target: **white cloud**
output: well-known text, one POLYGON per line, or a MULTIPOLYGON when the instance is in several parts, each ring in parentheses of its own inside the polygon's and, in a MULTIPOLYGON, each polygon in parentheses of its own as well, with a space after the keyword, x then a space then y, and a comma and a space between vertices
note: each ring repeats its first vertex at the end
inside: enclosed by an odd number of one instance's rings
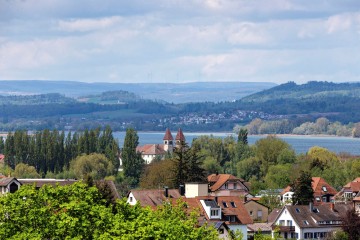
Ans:
POLYGON ((117 16, 113 17, 112 17, 97 19, 82 19, 64 20, 60 20, 58 24, 58 29, 64 31, 74 32, 78 31, 82 32, 105 29, 121 23, 122 18, 117 16))

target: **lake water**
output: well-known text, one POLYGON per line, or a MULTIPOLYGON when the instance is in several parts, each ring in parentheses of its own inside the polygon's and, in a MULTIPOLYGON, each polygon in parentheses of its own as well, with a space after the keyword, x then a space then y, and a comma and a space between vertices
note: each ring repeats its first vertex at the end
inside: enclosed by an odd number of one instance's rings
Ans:
MULTIPOLYGON (((297 154, 302 153, 306 153, 310 148, 314 146, 318 146, 326 148, 336 153, 349 153, 353 155, 360 155, 360 139, 348 137, 337 137, 303 136, 277 136, 281 139, 285 141, 293 147, 297 154)), ((164 132, 138 132, 139 140, 139 145, 150 144, 159 144, 163 143, 164 132)), ((185 137, 187 142, 191 144, 192 140, 202 135, 212 135, 215 137, 224 138, 228 136, 234 136, 236 140, 237 136, 231 133, 188 133, 184 132, 185 137)), ((120 147, 122 147, 125 135, 125 132, 113 132, 114 137, 118 139, 120 147)), ((267 136, 263 135, 249 135, 248 140, 249 144, 254 144, 258 140, 267 136)), ((172 131, 174 139, 177 132, 172 131)))

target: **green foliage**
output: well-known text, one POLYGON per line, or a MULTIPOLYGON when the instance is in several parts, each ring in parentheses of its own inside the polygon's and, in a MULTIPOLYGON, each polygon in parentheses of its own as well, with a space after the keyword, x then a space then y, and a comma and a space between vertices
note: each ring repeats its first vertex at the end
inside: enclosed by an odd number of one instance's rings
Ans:
POLYGON ((36 171, 36 169, 32 166, 26 165, 28 164, 21 163, 17 165, 16 165, 15 169, 13 173, 13 176, 17 178, 40 178, 40 176, 36 171))
POLYGON ((82 155, 71 161, 70 166, 70 170, 74 172, 74 173, 78 179, 83 179, 87 176, 91 176, 94 180, 103 179, 107 176, 111 175, 113 171, 113 166, 110 160, 106 158, 106 156, 102 154, 94 153, 93 153, 89 155, 82 155))
POLYGON ((360 217, 356 211, 354 210, 356 209, 352 209, 348 211, 347 211, 342 218, 343 223, 342 228, 343 231, 348 235, 348 239, 351 240, 356 240, 360 239, 360 217))
POLYGON ((182 202, 175 206, 166 204, 155 211, 137 206, 133 207, 129 206, 125 200, 117 201, 114 207, 108 205, 96 187, 90 187, 81 183, 76 183, 72 185, 52 187, 44 186, 38 190, 34 186, 26 185, 13 194, 8 194, 0 198, 0 217, 0 239, 150 239, 216 239, 217 233, 213 228, 197 227, 196 215, 186 216, 185 211, 185 206, 182 202))
POLYGON ((243 128, 242 127, 239 131, 238 136, 238 143, 243 143, 241 144, 247 145, 248 143, 248 133, 247 129, 243 128))
POLYGON ((136 186, 139 182, 139 180, 143 169, 144 163, 144 161, 141 156, 136 150, 136 146, 137 148, 139 141, 138 143, 139 138, 136 131, 134 129, 130 128, 126 130, 126 133, 123 147, 122 151, 121 156, 123 164, 123 169, 125 177, 127 177, 133 179, 133 182, 136 186))
POLYGON ((312 178, 309 172, 300 171, 300 175, 291 185, 292 190, 294 193, 292 198, 294 206, 295 205, 307 205, 311 202, 312 202, 314 197, 313 196, 314 192, 312 186, 312 178))

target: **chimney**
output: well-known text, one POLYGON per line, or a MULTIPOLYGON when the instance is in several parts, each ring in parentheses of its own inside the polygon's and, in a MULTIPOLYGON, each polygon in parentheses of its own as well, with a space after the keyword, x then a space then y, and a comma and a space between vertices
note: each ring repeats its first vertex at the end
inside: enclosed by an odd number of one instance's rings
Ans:
POLYGON ((219 172, 217 170, 215 174, 217 175, 215 176, 218 176, 219 172))
POLYGON ((313 202, 310 202, 309 204, 310 212, 314 211, 313 210, 313 202))
POLYGON ((167 199, 169 196, 168 190, 168 186, 165 186, 164 189, 164 194, 167 199))
POLYGON ((332 203, 334 202, 330 203, 330 210, 333 211, 334 211, 334 203, 332 203))
POLYGON ((215 196, 214 200, 216 203, 217 205, 218 203, 218 198, 219 197, 215 196))
POLYGON ((185 194, 185 186, 184 185, 180 185, 179 188, 179 192, 181 196, 184 196, 185 194))

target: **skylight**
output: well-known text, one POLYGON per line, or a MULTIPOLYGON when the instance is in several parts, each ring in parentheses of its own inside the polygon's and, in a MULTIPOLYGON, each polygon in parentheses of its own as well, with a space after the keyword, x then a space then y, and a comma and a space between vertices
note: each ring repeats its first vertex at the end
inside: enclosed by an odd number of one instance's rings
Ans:
POLYGON ((224 208, 228 208, 228 206, 226 202, 222 202, 222 203, 224 207, 224 208))
POLYGON ((309 222, 306 220, 302 221, 305 223, 303 224, 309 225, 309 222))
POLYGON ((324 192, 327 192, 327 190, 326 186, 323 186, 322 189, 324 192))
POLYGON ((300 209, 296 208, 296 212, 299 213, 300 213, 300 209))
POLYGON ((236 204, 234 202, 230 202, 231 206, 234 208, 236 208, 236 204))

